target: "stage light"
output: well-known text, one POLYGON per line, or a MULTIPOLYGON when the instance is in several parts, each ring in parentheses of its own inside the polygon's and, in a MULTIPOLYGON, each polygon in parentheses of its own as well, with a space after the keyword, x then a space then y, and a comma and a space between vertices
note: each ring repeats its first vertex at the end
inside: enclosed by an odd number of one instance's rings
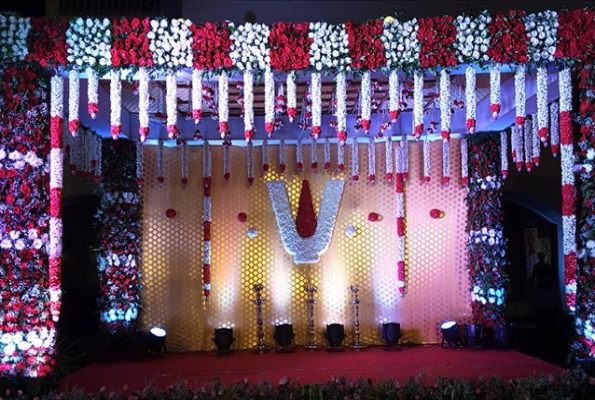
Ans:
POLYGON ((167 353, 167 350, 165 345, 167 333, 165 329, 158 327, 152 327, 149 332, 150 332, 149 339, 149 349, 151 352, 158 353, 160 352, 162 348, 166 351, 164 352, 167 353))
POLYGON ((334 323, 327 326, 326 333, 326 337, 331 347, 341 347, 345 337, 344 328, 343 324, 334 323))
POLYGON ((485 336, 485 333, 483 325, 475 324, 465 324, 465 336, 466 342, 468 347, 479 347, 483 345, 483 340, 485 336))
POLYGON ((293 330, 292 324, 279 324, 281 325, 276 325, 275 330, 274 337, 280 348, 286 348, 292 345, 293 341, 295 337, 293 330))
POLYGON ((456 321, 444 321, 440 326, 443 337, 441 346, 443 347, 445 342, 449 345, 447 346, 455 347, 459 344, 460 340, 459 328, 456 321))
POLYGON ((225 354, 230 352, 231 345, 236 340, 233 336, 233 328, 218 328, 214 330, 214 338, 211 340, 216 344, 218 354, 225 354))
POLYGON ((392 323, 383 323, 383 331, 382 336, 386 343, 387 350, 390 346, 398 344, 398 343, 401 338, 401 334, 400 323, 390 322, 392 323))

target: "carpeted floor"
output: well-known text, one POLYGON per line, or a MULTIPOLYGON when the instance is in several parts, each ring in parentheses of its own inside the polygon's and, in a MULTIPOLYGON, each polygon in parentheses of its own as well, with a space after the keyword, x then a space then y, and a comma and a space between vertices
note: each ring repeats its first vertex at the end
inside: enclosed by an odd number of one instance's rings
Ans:
POLYGON ((206 352, 202 353, 170 354, 143 361, 125 361, 114 363, 97 363, 77 372, 60 382, 60 388, 82 387, 89 391, 95 391, 102 387, 117 389, 127 385, 130 390, 142 389, 149 382, 159 388, 164 388, 184 378, 192 389, 219 378, 225 385, 249 379, 253 384, 265 379, 277 384, 282 377, 298 378, 301 384, 323 382, 335 377, 344 376, 354 378, 362 377, 377 380, 393 378, 403 382, 410 377, 423 373, 426 378, 432 380, 437 376, 474 378, 495 376, 503 378, 524 377, 541 373, 555 373, 563 370, 559 367, 511 350, 495 350, 457 349, 429 346, 405 348, 392 352, 386 351, 381 347, 368 348, 360 350, 347 349, 343 352, 329 352, 324 350, 308 351, 301 349, 291 353, 277 353, 273 352, 259 353, 244 351, 221 356, 206 352))

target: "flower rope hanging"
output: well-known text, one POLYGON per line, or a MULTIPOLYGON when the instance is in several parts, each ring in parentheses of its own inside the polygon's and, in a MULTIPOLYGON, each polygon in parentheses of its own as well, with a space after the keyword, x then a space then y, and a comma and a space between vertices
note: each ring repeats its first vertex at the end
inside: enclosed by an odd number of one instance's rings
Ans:
POLYGON ((393 165, 393 145, 391 137, 387 136, 385 140, 385 179, 387 183, 391 183, 393 178, 394 172, 393 165))
POLYGON ((536 117, 538 135, 541 142, 547 147, 549 134, 548 122, 548 110, 549 112, 547 101, 548 97, 547 74, 547 67, 538 67, 537 72, 537 119, 536 117))
POLYGON ((211 222, 212 218, 211 213, 211 188, 212 166, 211 153, 209 144, 206 140, 203 144, 202 153, 202 164, 203 208, 203 265, 202 270, 203 294, 206 302, 210 301, 211 285, 211 222))
POLYGON ((113 140, 118 139, 121 132, 121 93, 122 87, 120 77, 120 72, 117 70, 111 70, 110 95, 110 117, 111 133, 113 140))
MULTIPOLYGON (((532 161, 535 166, 538 167, 540 163, 541 145, 541 138, 539 134, 538 123, 538 115, 533 113, 532 118, 532 147, 533 145, 532 152, 532 161)), ((547 105, 546 108, 547 111, 547 105)), ((547 117, 546 120, 547 122, 547 117)))
POLYGON ((550 104, 550 131, 551 151, 553 156, 556 158, 559 150, 560 138, 559 112, 559 104, 556 100, 550 104))
POLYGON ((352 182, 356 184, 359 179, 359 146, 357 138, 353 138, 351 149, 351 174, 352 182))
POLYGON ((416 140, 420 138, 423 131, 423 127, 424 123, 423 118, 424 113, 423 106, 423 95, 424 75, 422 71, 414 71, 414 95, 413 116, 413 120, 414 130, 413 135, 416 140))
POLYGON ((400 89, 398 72, 396 70, 392 70, 389 75, 389 116, 392 123, 396 123, 400 114, 400 107, 399 103, 400 99, 399 92, 400 94, 400 89))
POLYGON ((163 169, 163 150, 164 144, 163 140, 159 139, 158 141, 157 156, 157 178, 159 186, 162 187, 165 180, 164 178, 163 169))
POLYGON ((340 174, 341 173, 343 172, 345 167, 344 154, 344 146, 343 146, 339 143, 337 147, 337 170, 340 174))
POLYGON ((270 138, 275 128, 275 84, 273 76, 273 73, 270 68, 266 68, 264 74, 264 91, 265 99, 264 97, 265 106, 264 104, 265 112, 265 130, 270 138))
POLYGON ((286 168, 285 155, 285 142, 282 138, 279 144, 278 149, 279 155, 278 153, 279 165, 279 173, 283 174, 284 173, 286 168))
POLYGON ((373 185, 375 183, 376 173, 376 153, 375 142, 373 137, 369 137, 367 145, 368 149, 368 182, 373 185))
POLYGON ((203 71, 197 68, 193 68, 192 73, 192 90, 191 94, 192 104, 192 117, 196 125, 198 126, 202 118, 203 89, 202 80, 203 75, 203 71))
POLYGON ((406 134, 403 134, 401 140, 400 146, 402 149, 402 158, 401 156, 402 162, 402 166, 401 170, 402 174, 402 179, 405 183, 408 179, 408 174, 409 168, 408 170, 409 165, 408 150, 409 143, 406 134))
POLYGON ((524 157, 525 167, 529 173, 532 169, 533 165, 533 122, 531 119, 527 119, 523 128, 524 150, 525 159, 524 157))
POLYGON ((501 83, 500 64, 495 63, 490 66, 490 100, 491 104, 490 107, 493 119, 497 119, 501 110, 501 102, 500 97, 501 83))
POLYGON ((405 281, 406 277, 405 262, 405 224, 404 201, 404 181, 403 176, 404 154, 403 147, 398 146, 396 153, 396 172, 395 176, 396 186, 396 207, 397 243, 397 271, 398 287, 400 295, 403 296, 405 292, 405 281))
POLYGON ((228 76, 226 72, 223 70, 219 76, 218 85, 218 107, 219 127, 219 131, 222 138, 225 138, 229 133, 228 119, 229 115, 228 100, 229 102, 229 87, 228 76))
POLYGON ((519 127, 523 127, 525 125, 526 115, 525 107, 526 103, 525 88, 525 79, 526 69, 524 65, 520 65, 516 68, 514 77, 515 85, 515 102, 516 118, 515 122, 519 127))
POLYGON ((448 187, 450 182, 450 141, 443 141, 442 146, 442 182, 445 187, 448 187))
POLYGON ((227 141, 223 143, 223 177, 226 183, 229 182, 230 178, 230 151, 231 143, 227 141))
POLYGON ((476 72, 474 66, 467 66, 465 73, 465 80, 466 116, 466 125, 467 129, 471 134, 475 133, 476 123, 476 72))
POLYGON ((426 184, 430 182, 431 178, 431 144, 427 135, 426 136, 423 142, 423 179, 426 184))
POLYGON ((99 97, 98 93, 99 79, 98 72, 91 68, 87 68, 87 94, 88 98, 87 109, 88 114, 94 119, 99 111, 99 97))
POLYGON ((243 72, 244 104, 243 103, 244 110, 244 137, 246 142, 250 142, 254 135, 254 103, 253 105, 254 97, 253 81, 254 79, 253 73, 250 69, 243 72))
POLYGON ((302 144, 302 140, 303 139, 299 138, 296 143, 296 164, 295 169, 296 173, 300 173, 302 171, 303 167, 303 157, 302 144))
POLYGON ((331 156, 330 143, 330 139, 326 138, 324 142, 323 148, 324 160, 324 168, 325 172, 330 172, 331 166, 331 156))
POLYGON ((69 120, 68 124, 69 130, 72 136, 77 136, 80 125, 79 118, 79 111, 80 89, 79 90, 80 80, 79 75, 77 71, 71 70, 69 73, 69 120))
POLYGON ((522 125, 513 125, 512 130, 513 128, 513 133, 515 150, 516 160, 515 158, 517 170, 521 172, 524 161, 524 136, 525 124, 522 125))
POLYGON ((450 104, 450 79, 449 74, 447 70, 444 69, 440 71, 440 104, 441 126, 441 136, 444 141, 449 141, 451 132, 451 116, 452 116, 450 104))
POLYGON ((266 138, 264 141, 263 139, 262 152, 262 174, 265 175, 269 172, 269 164, 268 145, 268 141, 266 138))
POLYGON ((176 76, 175 72, 168 71, 166 75, 166 93, 167 127, 168 137, 171 139, 176 139, 179 135, 179 131, 177 125, 177 87, 176 76))
POLYGON ((362 127, 365 133, 368 134, 370 129, 371 123, 371 76, 370 71, 367 71, 362 75, 360 97, 361 107, 362 122, 361 120, 362 127))
POLYGON ((317 140, 321 132, 321 114, 322 110, 321 87, 321 74, 317 72, 313 72, 311 75, 311 84, 310 91, 312 102, 312 136, 317 140))
POLYGON ((249 142, 246 147, 247 153, 247 178, 249 186, 253 186, 252 185, 254 181, 254 153, 253 142, 249 142))
POLYGON ((294 71, 291 71, 287 76, 286 80, 287 100, 287 113, 290 123, 292 123, 297 113, 297 106, 296 83, 296 76, 294 71))
POLYGON ((180 153, 181 175, 181 183, 182 189, 186 189, 188 182, 188 154, 187 141, 184 139, 181 140, 180 153))
POLYGON ((468 143, 466 138, 461 139, 460 147, 461 159, 461 186, 468 186, 468 143))
POLYGON ((136 141, 136 177, 137 183, 139 187, 143 187, 142 186, 144 182, 144 168, 143 161, 144 163, 143 157, 143 145, 140 141, 136 141))
POLYGON ((337 127, 337 137, 341 146, 344 146, 345 142, 347 138, 346 121, 346 77, 345 73, 341 72, 336 75, 336 105, 337 127))
POLYGON ((312 172, 316 172, 318 165, 317 143, 317 139, 312 139, 311 142, 311 146, 310 151, 311 155, 310 166, 312 172))
POLYGON ((500 134, 500 147, 501 165, 501 169, 502 179, 506 179, 508 172, 508 136, 506 131, 502 131, 500 134))
POLYGON ((139 133, 140 141, 144 144, 149 133, 149 105, 150 101, 149 86, 149 72, 147 68, 141 67, 139 70, 139 82, 138 86, 139 100, 139 133))

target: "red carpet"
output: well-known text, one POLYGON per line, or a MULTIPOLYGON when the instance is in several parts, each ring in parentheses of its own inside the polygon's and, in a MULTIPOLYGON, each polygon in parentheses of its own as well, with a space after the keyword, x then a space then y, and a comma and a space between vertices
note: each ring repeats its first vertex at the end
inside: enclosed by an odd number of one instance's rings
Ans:
POLYGON ((324 382, 330 380, 332 376, 361 377, 376 380, 393 378, 402 382, 422 372, 430 380, 439 375, 470 378, 495 376, 503 378, 526 377, 534 374, 562 372, 562 368, 514 351, 457 349, 430 347, 405 348, 392 352, 384 351, 382 347, 369 348, 358 351, 348 349, 344 352, 330 352, 319 350, 311 352, 299 349, 292 353, 273 353, 236 352, 231 355, 219 356, 211 353, 172 354, 146 361, 126 361, 115 363, 95 364, 79 371, 60 382, 61 389, 77 386, 93 392, 104 386, 109 389, 120 389, 126 384, 130 390, 142 389, 149 381, 159 388, 164 388, 180 379, 186 379, 191 389, 219 378, 225 384, 239 382, 247 378, 253 383, 266 379, 276 384, 283 377, 298 378, 301 384, 324 382))

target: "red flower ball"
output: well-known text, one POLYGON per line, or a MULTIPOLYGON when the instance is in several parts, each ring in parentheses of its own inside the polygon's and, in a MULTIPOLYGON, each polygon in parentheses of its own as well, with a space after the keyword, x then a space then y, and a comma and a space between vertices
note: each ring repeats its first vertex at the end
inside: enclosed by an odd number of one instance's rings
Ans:
POLYGON ((434 219, 442 218, 444 214, 443 213, 441 210, 437 209, 432 209, 430 212, 430 216, 434 219))
POLYGON ((372 222, 376 222, 380 220, 381 218, 381 217, 378 213, 372 212, 373 213, 369 213, 368 218, 369 221, 372 222))
POLYGON ((174 218, 176 215, 177 214, 175 210, 173 209, 169 209, 167 210, 166 211, 166 217, 170 219, 174 218))
POLYGON ((244 223, 242 222, 246 222, 247 218, 247 214, 242 212, 240 213, 239 213, 237 217, 238 221, 244 223))

